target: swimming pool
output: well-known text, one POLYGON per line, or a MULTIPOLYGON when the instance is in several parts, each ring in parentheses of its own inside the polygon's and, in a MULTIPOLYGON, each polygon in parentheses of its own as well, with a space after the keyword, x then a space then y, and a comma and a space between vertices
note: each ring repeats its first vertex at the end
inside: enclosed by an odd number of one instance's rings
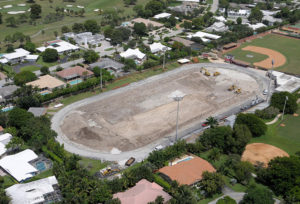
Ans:
POLYGON ((43 92, 39 94, 43 95, 46 95, 50 93, 51 92, 43 92))
POLYGON ((75 79, 77 80, 73 80, 68 82, 70 85, 74 85, 78 84, 82 82, 82 79, 75 79))
POLYGON ((13 109, 15 107, 13 106, 8 106, 10 107, 5 107, 1 109, 3 113, 4 112, 7 112, 13 109))
POLYGON ((40 161, 36 163, 36 167, 39 171, 43 171, 46 170, 46 167, 44 162, 40 161))

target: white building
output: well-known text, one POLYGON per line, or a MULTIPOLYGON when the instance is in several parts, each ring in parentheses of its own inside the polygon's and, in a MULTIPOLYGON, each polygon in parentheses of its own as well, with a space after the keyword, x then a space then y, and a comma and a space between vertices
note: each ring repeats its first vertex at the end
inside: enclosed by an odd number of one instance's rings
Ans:
POLYGON ((160 43, 154 43, 150 45, 151 54, 152 53, 156 53, 168 50, 170 50, 172 49, 160 43))
POLYGON ((266 27, 266 25, 262 23, 251 24, 247 23, 247 25, 255 31, 256 30, 260 28, 266 27))
POLYGON ((157 19, 168 18, 172 15, 169 13, 164 13, 166 12, 162 13, 161 13, 154 16, 153 18, 157 19))
POLYGON ((46 46, 43 46, 36 49, 40 52, 44 52, 47 48, 49 48, 57 50, 58 54, 60 54, 72 52, 76 51, 80 49, 79 47, 72 44, 68 42, 64 41, 60 41, 62 40, 59 41, 54 43, 50 45, 45 47, 46 46))
POLYGON ((32 166, 29 162, 39 157, 32 151, 33 150, 27 149, 23 151, 13 155, 6 156, 0 160, 0 166, 4 171, 8 173, 13 177, 19 182, 25 181, 26 180, 34 176, 38 171, 35 167, 32 166))
POLYGON ((14 204, 33 204, 50 203, 57 202, 61 201, 61 195, 58 186, 58 182, 55 176, 51 176, 46 178, 27 183, 21 184, 16 184, 6 189, 5 188, 6 193, 11 199, 11 203, 14 204))
POLYGON ((286 91, 290 93, 292 93, 299 89, 300 87, 300 78, 293 76, 280 72, 276 71, 272 71, 272 77, 275 81, 276 87, 275 91, 280 92, 286 91))
POLYGON ((2 58, 1 62, 4 63, 9 63, 7 62, 14 64, 22 62, 25 60, 26 56, 30 54, 31 53, 26 50, 22 48, 17 48, 19 49, 14 49, 16 50, 12 53, 4 54, 2 57, 2 58))
POLYGON ((279 18, 275 18, 274 15, 280 11, 274 11, 262 10, 263 16, 262 20, 265 21, 267 21, 269 26, 273 26, 275 22, 281 23, 282 21, 283 20, 279 18))
POLYGON ((237 17, 235 18, 240 17, 247 17, 249 16, 251 12, 250 10, 240 9, 238 11, 232 10, 228 11, 228 17, 237 17))
POLYGON ((229 30, 228 26, 226 26, 224 22, 215 22, 214 24, 209 27, 205 29, 205 31, 210 32, 225 32, 229 30))
POLYGON ((128 48, 130 49, 128 49, 124 52, 120 54, 120 56, 126 59, 132 59, 136 60, 137 63, 142 63, 146 58, 146 54, 142 53, 138 48, 134 49, 128 48))
POLYGON ((93 45, 97 45, 101 43, 101 41, 105 39, 105 37, 103 35, 99 34, 94 34, 93 36, 92 32, 86 32, 75 34, 77 33, 70 32, 68 33, 64 33, 64 36, 66 39, 67 40, 71 38, 73 38, 79 46, 80 45, 86 45, 88 44, 93 45))
POLYGON ((200 39, 204 42, 210 42, 212 40, 216 40, 220 38, 222 36, 220 36, 213 34, 207 33, 200 31, 199 31, 195 33, 187 36, 187 38, 191 39, 195 37, 197 37, 202 38, 200 39))
POLYGON ((214 16, 214 18, 218 21, 222 22, 226 22, 227 21, 225 17, 223 16, 214 16))
POLYGON ((6 153, 7 150, 5 146, 9 143, 12 137, 12 135, 8 133, 4 133, 6 134, 0 135, 0 156, 1 156, 6 153))

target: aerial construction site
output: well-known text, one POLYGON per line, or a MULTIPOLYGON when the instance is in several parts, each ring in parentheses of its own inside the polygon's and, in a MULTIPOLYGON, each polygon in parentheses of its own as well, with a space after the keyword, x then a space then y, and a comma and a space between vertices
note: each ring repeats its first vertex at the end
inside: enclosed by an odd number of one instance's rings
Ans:
POLYGON ((233 107, 241 105, 244 102, 262 93, 263 87, 258 79, 242 71, 235 69, 223 68, 205 64, 193 64, 184 66, 175 70, 149 78, 145 80, 131 85, 71 104, 60 111, 53 118, 53 128, 57 131, 63 142, 68 141, 72 144, 99 152, 108 153, 119 153, 134 150, 158 141, 162 138, 173 137, 176 123, 177 104, 170 95, 175 91, 179 91, 185 94, 184 99, 180 101, 179 120, 179 133, 196 125, 210 116, 214 116, 224 112, 233 107))

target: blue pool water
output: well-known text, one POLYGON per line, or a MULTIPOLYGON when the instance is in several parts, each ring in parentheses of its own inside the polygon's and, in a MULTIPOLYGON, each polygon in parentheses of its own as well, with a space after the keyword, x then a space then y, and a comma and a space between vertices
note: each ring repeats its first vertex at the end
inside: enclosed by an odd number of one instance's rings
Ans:
POLYGON ((184 159, 178 162, 178 163, 191 160, 193 158, 190 157, 188 157, 184 159))
POLYGON ((36 164, 36 168, 40 171, 44 171, 46 168, 46 167, 44 162, 37 162, 36 164))
POLYGON ((78 84, 82 82, 82 79, 78 79, 68 82, 70 85, 74 85, 78 84))
POLYGON ((1 109, 3 112, 7 112, 13 109, 15 107, 11 106, 10 107, 6 107, 1 109))
POLYGON ((41 95, 46 95, 50 93, 51 92, 45 92, 41 93, 41 95))

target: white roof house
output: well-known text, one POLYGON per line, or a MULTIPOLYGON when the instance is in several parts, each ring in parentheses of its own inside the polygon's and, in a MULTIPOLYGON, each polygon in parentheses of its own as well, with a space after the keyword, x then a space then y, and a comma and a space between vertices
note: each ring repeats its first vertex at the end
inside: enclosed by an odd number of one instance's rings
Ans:
POLYGON ((220 38, 221 36, 216 35, 208 33, 202 32, 203 31, 199 31, 195 33, 187 36, 187 38, 191 39, 191 38, 195 37, 199 37, 201 38, 203 42, 209 42, 211 40, 215 40, 220 38))
POLYGON ((29 61, 36 61, 38 59, 39 55, 27 55, 25 59, 29 61))
POLYGON ((43 52, 48 48, 55 49, 60 54, 66 52, 74 51, 79 50, 79 47, 72 44, 68 42, 64 41, 59 41, 52 45, 50 45, 46 47, 44 46, 36 48, 38 51, 43 52))
POLYGON ((157 19, 168 18, 172 15, 169 13, 164 13, 166 12, 162 13, 161 13, 154 16, 153 18, 157 19))
POLYGON ((12 137, 12 135, 8 133, 4 133, 6 134, 0 135, 0 156, 1 156, 5 153, 6 153, 7 150, 5 146, 9 143, 12 137))
POLYGON ((19 49, 14 49, 16 50, 12 53, 5 54, 4 56, 8 61, 19 58, 24 57, 25 57, 31 53, 29 52, 28 51, 23 49, 24 48, 17 48, 19 49))
POLYGON ((192 2, 199 3, 201 1, 199 0, 178 0, 176 1, 187 2, 192 2))
POLYGON ((171 50, 172 49, 160 43, 154 43, 150 45, 150 47, 151 53, 155 53, 167 50, 171 50))
POLYGON ((128 48, 130 49, 128 49, 124 52, 120 54, 120 56, 127 59, 129 58, 133 59, 137 59, 136 58, 140 60, 144 59, 146 55, 139 50, 138 48, 134 49, 128 48))
POLYGON ((39 157, 32 151, 33 150, 27 149, 23 151, 13 155, 6 156, 0 160, 0 167, 3 169, 13 177, 19 182, 23 181, 30 178, 34 176, 34 174, 39 171, 29 163, 31 161, 39 157))
POLYGON ((224 22, 215 22, 214 24, 204 30, 210 32, 216 31, 214 32, 225 32, 229 30, 228 26, 226 26, 224 22))
POLYGON ((214 16, 215 19, 221 22, 226 22, 227 21, 224 16, 214 16))
POLYGON ((53 193, 57 190, 53 188, 53 185, 58 185, 58 182, 55 176, 51 176, 46 178, 27 183, 21 184, 16 184, 6 189, 5 190, 7 194, 11 199, 11 203, 14 204, 33 204, 47 202, 51 202, 60 201, 52 198, 51 197, 49 201, 47 197, 45 200, 45 194, 53 193))
POLYGON ((250 10, 240 9, 238 11, 232 10, 228 11, 228 16, 235 17, 247 17, 249 16, 251 12, 250 10))
POLYGON ((266 25, 262 23, 251 24, 247 23, 247 25, 255 31, 256 30, 263 27, 266 27, 266 25))

